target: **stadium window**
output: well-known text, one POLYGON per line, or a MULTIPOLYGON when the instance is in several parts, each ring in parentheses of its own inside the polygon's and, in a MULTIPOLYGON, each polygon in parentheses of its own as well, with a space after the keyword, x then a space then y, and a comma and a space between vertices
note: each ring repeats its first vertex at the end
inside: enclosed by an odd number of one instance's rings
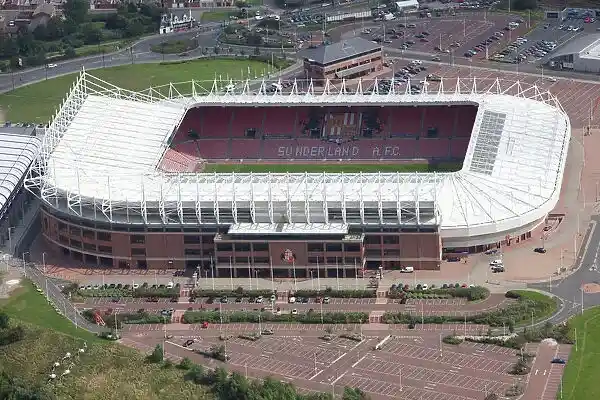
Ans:
POLYGON ((336 265, 336 262, 339 263, 339 260, 335 257, 328 257, 325 259, 325 263, 329 265, 336 265))
POLYGON ((59 242, 65 244, 69 244, 69 240, 66 236, 62 235, 59 235, 59 242))
POLYGON ((307 246, 307 251, 310 252, 322 252, 323 250, 323 244, 321 243, 308 243, 307 246))
POLYGON ((204 244, 213 244, 214 242, 214 234, 210 234, 212 235, 202 235, 201 237, 203 245, 204 244))
POLYGON ((198 235, 185 235, 184 238, 184 244, 200 244, 201 242, 201 237, 198 235))
POLYGON ((146 249, 144 248, 132 248, 131 251, 131 255, 134 256, 146 256, 146 249))
POLYGON ((360 245, 358 244, 345 244, 344 247, 345 251, 348 252, 360 252, 360 245))
POLYGON ((111 234, 108 232, 97 232, 97 239, 101 241, 110 242, 111 240, 111 234))
POLYGON ((99 262, 101 266, 107 267, 111 267, 113 264, 113 263, 112 259, 104 257, 99 257, 99 262))
POLYGON ((398 244, 399 242, 399 237, 397 236, 383 236, 383 243, 386 244, 398 244))
POLYGON ((225 244, 218 244, 217 247, 217 251, 228 252, 233 250, 232 244, 228 243, 223 243, 225 244))
POLYGON ((48 219, 46 218, 44 218, 44 230, 47 231, 48 231, 49 223, 48 224, 48 219))
POLYGON ((268 243, 253 243, 253 249, 255 252, 264 251, 268 251, 269 249, 268 243))
POLYGON ((102 245, 98 246, 98 251, 101 253, 112 254, 112 247, 108 246, 105 246, 102 245))
POLYGON ((200 249, 198 249, 186 248, 184 251, 185 256, 201 256, 202 253, 200 249))
POLYGON ((365 238, 365 244, 381 244, 381 236, 377 235, 367 235, 365 238))
POLYGON ((316 257, 308 257, 308 264, 312 264, 315 265, 319 263, 321 263, 322 265, 323 260, 322 258, 316 257))
POLYGON ((66 231, 67 229, 67 225, 63 222, 58 222, 58 227, 59 231, 66 231))
POLYGON ((70 235, 77 236, 81 235, 81 230, 79 228, 71 226, 69 230, 70 235))
POLYGON ((331 252, 341 252, 342 250, 342 245, 339 243, 327 243, 326 246, 326 251, 331 252))
POLYGON ((249 259, 248 257, 235 257, 235 264, 238 266, 249 265, 250 260, 249 259))
POLYGON ((95 240, 95 233, 93 231, 87 230, 83 230, 82 234, 84 238, 89 239, 95 240))
POLYGON ((131 235, 130 238, 130 243, 133 244, 145 244, 145 236, 143 235, 131 235))
POLYGON ((244 252, 249 252, 250 250, 250 244, 248 243, 236 243, 235 246, 235 251, 244 252))
POLYGON ((269 264, 269 257, 254 257, 254 264, 269 264))
POLYGON ((71 239, 70 242, 70 246, 76 248, 80 248, 82 247, 82 243, 79 241, 71 239))
POLYGON ((83 243, 83 246, 84 250, 91 251, 95 252, 96 250, 96 245, 94 244, 87 243, 83 243))

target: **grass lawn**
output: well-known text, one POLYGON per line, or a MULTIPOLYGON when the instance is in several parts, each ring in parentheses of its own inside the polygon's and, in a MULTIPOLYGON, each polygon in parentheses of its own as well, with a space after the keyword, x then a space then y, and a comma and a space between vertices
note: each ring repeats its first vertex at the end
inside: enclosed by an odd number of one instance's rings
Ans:
POLYGON ((279 173, 286 173, 284 172, 297 173, 305 172, 314 173, 335 173, 382 172, 444 172, 457 171, 462 167, 462 163, 444 163, 436 165, 420 164, 322 164, 317 163, 313 164, 206 164, 205 172, 229 173, 233 172, 242 173, 264 173, 268 172, 279 173))
POLYGON ((150 50, 156 53, 173 54, 179 54, 188 51, 192 50, 198 47, 198 42, 195 40, 189 40, 188 39, 184 40, 164 41, 157 45, 152 45, 150 50))
POLYGON ((203 12, 201 16, 201 22, 216 22, 229 21, 230 16, 238 14, 234 9, 230 11, 211 11, 203 12))
MULTIPOLYGON (((267 69, 267 64, 258 61, 223 59, 216 59, 164 64, 145 64, 127 65, 90 71, 93 75, 123 88, 139 91, 154 86, 166 85, 170 82, 184 82, 194 80, 214 80, 215 73, 235 79, 241 78, 242 71, 245 75, 247 70, 262 71, 267 69)), ((0 107, 5 113, 5 119, 14 122, 26 122, 45 123, 50 119, 75 80, 78 74, 71 74, 23 87, 0 95, 0 107)), ((191 86, 187 85, 178 86, 178 90, 191 94, 191 86)), ((207 90, 213 85, 206 82, 207 90)))
MULTIPOLYGON (((521 295, 521 300, 531 300, 536 302, 533 318, 533 322, 537 323, 548 318, 558 310, 558 305, 556 300, 542 293, 526 290, 514 290, 511 292, 515 292, 521 295)), ((527 315, 520 321, 516 321, 516 325, 526 326, 531 324, 531 315, 527 315)))
POLYGON ((600 376, 600 364, 598 360, 600 353, 600 306, 586 310, 582 315, 576 317, 569 321, 569 326, 572 332, 573 338, 576 329, 577 352, 573 346, 563 377, 563 400, 594 400, 600 398, 600 384, 597 377, 600 376))
MULTIPOLYGON (((86 341, 88 348, 71 369, 71 374, 53 385, 53 391, 58 399, 112 399, 119 400, 158 399, 213 399, 212 395, 203 388, 183 379, 183 372, 175 368, 164 368, 158 365, 145 363, 144 355, 116 343, 102 341, 87 337, 73 327, 69 329, 70 323, 57 314, 46 302, 42 295, 36 292, 32 286, 28 284, 17 293, 1 304, 8 310, 14 323, 23 323, 27 329, 25 339, 14 344, 0 347, 0 371, 5 371, 12 376, 17 376, 30 385, 45 383, 53 363, 60 360, 68 352, 75 354, 86 341)), ((58 371, 62 371, 64 367, 59 367, 58 371)))

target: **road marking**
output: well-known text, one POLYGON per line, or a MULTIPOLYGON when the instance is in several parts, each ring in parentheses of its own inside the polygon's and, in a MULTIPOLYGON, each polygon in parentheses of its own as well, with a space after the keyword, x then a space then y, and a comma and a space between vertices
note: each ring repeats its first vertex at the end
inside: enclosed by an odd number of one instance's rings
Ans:
POLYGON ((354 368, 362 361, 366 358, 366 355, 365 355, 362 357, 356 362, 352 365, 352 368, 354 368))
POLYGON ((547 370, 544 370, 543 376, 544 375, 545 376, 547 372, 547 370))
POLYGON ((319 370, 316 374, 309 378, 308 379, 309 381, 314 379, 321 374, 324 370, 319 370))
POLYGON ((333 379, 332 386, 336 384, 340 379, 344 377, 347 371, 344 372, 334 380, 333 379))
POLYGON ((535 375, 537 375, 539 371, 537 368, 535 371, 535 375))

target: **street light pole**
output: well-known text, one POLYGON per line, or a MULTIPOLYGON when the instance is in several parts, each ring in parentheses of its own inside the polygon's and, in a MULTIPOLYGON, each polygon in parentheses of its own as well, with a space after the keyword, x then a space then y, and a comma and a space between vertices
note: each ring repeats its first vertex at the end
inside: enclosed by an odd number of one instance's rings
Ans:
POLYGON ((46 252, 43 252, 42 255, 43 270, 44 276, 46 273, 46 262, 45 260, 46 252))

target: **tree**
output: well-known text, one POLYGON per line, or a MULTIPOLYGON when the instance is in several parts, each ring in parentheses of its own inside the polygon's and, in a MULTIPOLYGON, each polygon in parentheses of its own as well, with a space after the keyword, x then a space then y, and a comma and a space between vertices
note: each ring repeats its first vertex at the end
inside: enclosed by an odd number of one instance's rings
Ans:
POLYGON ((87 21, 88 16, 89 2, 84 0, 68 0, 64 3, 63 10, 65 21, 65 34, 70 34, 75 33, 79 29, 80 25, 87 21))
POLYGON ((192 365, 192 366, 185 375, 185 379, 191 381, 196 384, 201 384, 206 378, 204 370, 202 366, 198 365, 192 365))
POLYGON ((7 313, 3 312, 0 312, 0 329, 4 329, 8 328, 9 324, 10 318, 7 313))
POLYGON ((147 358, 149 362, 158 363, 162 362, 163 360, 163 348, 161 344, 157 344, 154 349, 153 351, 147 358))
POLYGON ((370 397, 360 389, 358 388, 345 387, 343 393, 342 400, 370 400, 370 397))
POLYGON ((180 361, 180 362, 177 367, 180 369, 185 370, 191 370, 194 366, 194 364, 189 358, 185 357, 180 361))

